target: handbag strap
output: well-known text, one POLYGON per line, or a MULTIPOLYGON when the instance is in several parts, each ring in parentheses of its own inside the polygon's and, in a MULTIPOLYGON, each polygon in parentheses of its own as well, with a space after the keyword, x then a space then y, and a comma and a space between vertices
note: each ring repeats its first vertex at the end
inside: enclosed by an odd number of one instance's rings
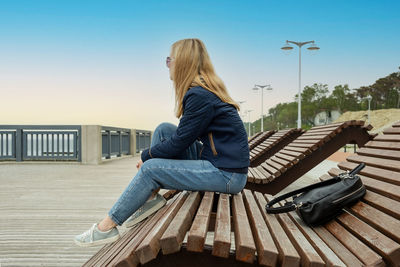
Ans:
POLYGON ((272 200, 266 205, 266 209, 267 213, 272 213, 274 214, 288 212, 295 210, 298 206, 291 201, 285 203, 284 206, 280 207, 271 207, 275 204, 278 203, 278 202, 303 192, 309 191, 313 189, 336 183, 342 180, 339 176, 334 177, 334 178, 324 181, 307 186, 293 191, 282 195, 272 200))

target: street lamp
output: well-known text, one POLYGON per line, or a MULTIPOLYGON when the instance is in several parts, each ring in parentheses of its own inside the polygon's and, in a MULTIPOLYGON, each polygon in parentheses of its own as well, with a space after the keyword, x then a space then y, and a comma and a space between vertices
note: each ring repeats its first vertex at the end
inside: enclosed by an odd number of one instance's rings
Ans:
POLYGON ((264 130, 263 125, 263 93, 264 89, 267 90, 272 90, 272 87, 269 85, 258 85, 256 84, 253 89, 254 90, 261 90, 261 132, 265 131, 264 130))
POLYGON ((297 127, 301 129, 301 47, 307 44, 312 44, 306 48, 312 51, 316 51, 320 49, 318 46, 316 46, 314 41, 300 42, 296 42, 287 40, 286 43, 281 49, 287 51, 291 50, 294 48, 289 44, 293 44, 298 46, 299 48, 299 82, 298 101, 298 116, 297 127))
POLYGON ((372 97, 373 96, 369 95, 366 97, 368 101, 368 124, 370 124, 370 105, 372 98, 372 97))
POLYGON ((250 112, 254 111, 252 110, 245 110, 245 115, 248 114, 248 132, 249 138, 251 136, 250 121, 250 112))

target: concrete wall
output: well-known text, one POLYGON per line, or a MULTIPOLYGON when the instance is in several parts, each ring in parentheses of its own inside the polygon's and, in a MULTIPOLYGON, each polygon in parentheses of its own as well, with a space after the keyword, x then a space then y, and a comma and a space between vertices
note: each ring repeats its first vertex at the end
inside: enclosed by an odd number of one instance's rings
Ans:
POLYGON ((101 125, 82 125, 81 132, 81 156, 82 164, 100 164, 102 161, 102 146, 101 125))
MULTIPOLYGON (((102 159, 102 132, 101 134, 102 126, 100 125, 82 125, 81 132, 81 140, 82 138, 81 147, 81 160, 82 164, 100 164, 105 161, 116 159, 117 158, 107 159, 102 159)), ((131 129, 130 144, 130 155, 135 156, 139 153, 136 153, 136 129, 131 129)), ((126 155, 122 157, 130 156, 129 155, 126 155)), ((151 132, 152 137, 153 132, 151 132)))

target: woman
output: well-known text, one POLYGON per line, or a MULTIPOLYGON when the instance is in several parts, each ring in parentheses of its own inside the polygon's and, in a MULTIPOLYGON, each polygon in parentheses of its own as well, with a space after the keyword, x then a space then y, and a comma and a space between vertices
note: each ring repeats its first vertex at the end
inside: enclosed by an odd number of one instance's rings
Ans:
POLYGON ((120 237, 116 226, 124 223, 129 227, 149 216, 165 204, 165 200, 158 194, 148 200, 159 188, 195 191, 212 191, 231 194, 235 194, 241 191, 246 184, 249 161, 249 151, 246 133, 242 122, 238 114, 239 107, 229 95, 223 83, 215 73, 208 54, 204 45, 199 39, 186 39, 175 42, 172 46, 170 55, 167 59, 166 63, 175 87, 175 97, 176 115, 180 120, 178 127, 165 122, 156 128, 150 148, 142 152, 141 159, 137 165, 138 172, 104 219, 84 233, 75 237, 75 242, 81 246, 92 246, 115 241, 120 237))

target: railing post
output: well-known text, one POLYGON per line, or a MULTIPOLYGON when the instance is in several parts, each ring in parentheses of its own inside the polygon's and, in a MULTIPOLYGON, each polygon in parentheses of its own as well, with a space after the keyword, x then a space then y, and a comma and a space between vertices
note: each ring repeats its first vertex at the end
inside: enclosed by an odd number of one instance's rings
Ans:
POLYGON ((112 131, 108 130, 106 131, 108 135, 107 139, 108 141, 107 140, 108 144, 107 144, 108 146, 108 156, 107 154, 106 159, 110 159, 111 157, 112 148, 111 139, 111 132, 112 131))
POLYGON ((120 157, 122 156, 122 131, 118 131, 119 135, 119 152, 117 156, 120 157))
POLYGON ((130 136, 130 154, 133 156, 137 155, 136 154, 136 129, 131 129, 130 136))
POLYGON ((16 160, 17 162, 21 162, 23 157, 22 156, 22 129, 16 129, 15 149, 16 155, 16 160))

